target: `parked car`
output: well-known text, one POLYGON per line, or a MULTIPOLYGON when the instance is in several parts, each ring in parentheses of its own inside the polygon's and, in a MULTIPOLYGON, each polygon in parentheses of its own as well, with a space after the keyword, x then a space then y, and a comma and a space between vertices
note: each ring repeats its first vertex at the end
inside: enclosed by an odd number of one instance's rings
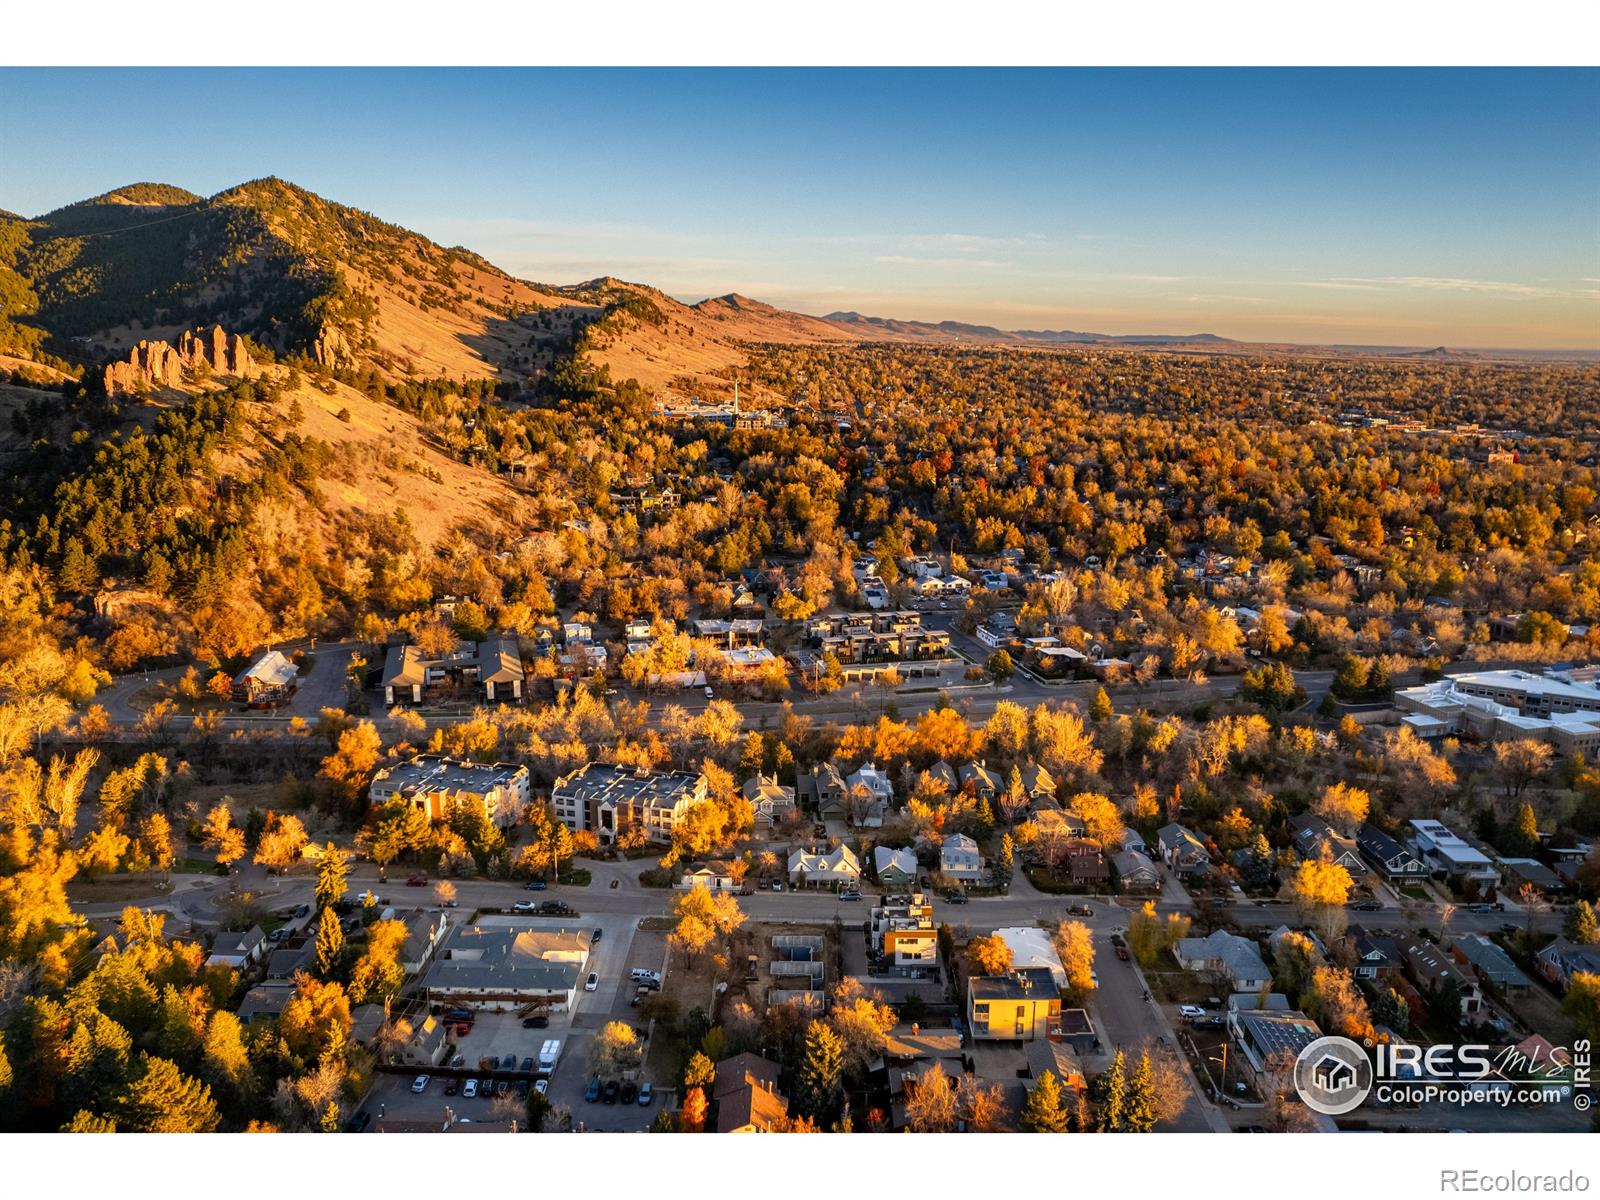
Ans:
POLYGON ((474 1018, 474 1013, 470 1010, 458 1007, 444 1009, 441 1015, 446 1022, 471 1022, 474 1018))
POLYGON ((424 1093, 428 1088, 430 1081, 430 1076, 426 1074, 422 1074, 415 1078, 411 1087, 412 1092, 418 1094, 424 1093))
POLYGON ((456 1095, 459 1089, 459 1082, 456 1078, 452 1077, 447 1080, 443 1090, 446 1096, 452 1096, 456 1095))
POLYGON ((369 1111, 362 1109, 355 1114, 346 1122, 344 1127, 346 1132, 363 1132, 370 1124, 372 1119, 369 1111))
POLYGON ((1116 955, 1119 960, 1126 961, 1130 961, 1130 955, 1127 946, 1122 944, 1116 944, 1114 948, 1116 955))
POLYGON ((603 1103, 609 1105, 617 1103, 621 1085, 616 1080, 606 1081, 603 1087, 601 1097, 603 1103))
POLYGON ((490 1056, 486 1070, 495 1071, 501 1069, 501 1061, 500 1056, 490 1056))
POLYGON ((280 941, 286 937, 289 931, 285 928, 281 927, 270 931, 267 935, 267 940, 275 943, 280 941))
MULTIPOLYGON (((526 1100, 530 1090, 529 1081, 521 1080, 515 1086, 515 1091, 518 1098, 522 1100, 526 1100)), ((540 1080, 541 1084, 546 1081, 540 1080)))
POLYGON ((771 885, 771 890, 775 892, 782 892, 784 889, 784 884, 780 881, 774 881, 771 885))
POLYGON ((709 700, 714 698, 715 694, 713 688, 709 685, 704 687, 704 695, 709 700))
POLYGON ((417 875, 406 878, 405 885, 409 887, 422 887, 427 885, 429 879, 424 875, 417 875))
POLYGON ((530 1074, 534 1071, 534 1060, 532 1056, 525 1056, 519 1065, 519 1072, 530 1074))
POLYGON ((515 902, 513 906, 514 912, 523 913, 536 913, 539 909, 538 902, 530 900, 515 902))
POLYGON ((649 1107, 652 1103, 653 1098, 652 1091, 652 1085, 648 1080, 640 1085, 637 1104, 642 1107, 649 1107))
POLYGON ((1125 948, 1126 944, 1125 940, 1121 933, 1113 932, 1109 940, 1114 947, 1118 947, 1125 948))
POLYGON ((1191 1021, 1205 1016, 1205 1010, 1197 1005, 1189 1004, 1184 1004, 1179 1007, 1180 1016, 1186 1020, 1191 1021))
POLYGON ((547 883, 543 880, 531 880, 524 884, 524 889, 531 891, 542 891, 547 889, 547 883))
POLYGON ((860 901, 863 895, 858 891, 845 891, 838 894, 841 901, 860 901))
POLYGON ((310 915, 312 907, 308 904, 301 904, 294 909, 293 915, 298 918, 302 918, 310 915))
POLYGON ((638 1090, 635 1083, 628 1081, 622 1085, 619 1099, 621 1104, 628 1105, 632 1105, 636 1103, 638 1090))
POLYGON ((539 1028, 546 1028, 549 1024, 549 1019, 547 1015, 541 1014, 535 1014, 527 1017, 522 1020, 522 1027, 526 1029, 539 1028))
POLYGON ((1365 900, 1350 905, 1351 909, 1355 911, 1372 912, 1381 911, 1383 907, 1381 903, 1375 900, 1365 900))
POLYGON ((462 1096, 469 1099, 474 1098, 478 1095, 478 1080, 474 1078, 466 1081, 462 1090, 462 1096))
POLYGON ((1081 905, 1072 905, 1068 907, 1069 914, 1074 916, 1089 917, 1094 917, 1094 911, 1091 906, 1081 905))
POLYGON ((946 899, 947 903, 954 905, 962 905, 969 903, 969 897, 963 892, 957 891, 953 891, 947 894, 946 899))
POLYGON ((602 938, 604 929, 596 927, 593 931, 591 938, 591 945, 597 944, 602 938))
MULTIPOLYGON (((540 1095, 547 1095, 549 1087, 549 1080, 542 1078, 534 1082, 534 1088, 540 1095)), ((519 1093, 521 1097, 525 1099, 527 1095, 527 1087, 526 1082, 519 1084, 519 1093)))
POLYGON ((503 1096, 507 1095, 511 1086, 510 1081, 504 1080, 500 1080, 496 1085, 496 1096, 503 1096))
POLYGON ((600 1097, 602 1089, 602 1083, 599 1077, 597 1076, 592 1078, 585 1093, 585 1097, 586 1102, 593 1103, 598 1101, 600 1097))
POLYGON ((599 977, 597 972, 591 972, 587 977, 584 987, 585 991, 589 992, 593 992, 597 990, 599 983, 599 977))

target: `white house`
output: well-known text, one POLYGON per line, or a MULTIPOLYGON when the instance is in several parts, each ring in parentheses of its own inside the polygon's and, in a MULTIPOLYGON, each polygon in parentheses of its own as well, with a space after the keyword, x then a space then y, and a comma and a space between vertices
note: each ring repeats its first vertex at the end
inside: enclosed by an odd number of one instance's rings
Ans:
POLYGON ((861 873, 859 863, 852 851, 846 846, 841 845, 828 854, 797 850, 790 855, 788 862, 788 873, 795 886, 829 887, 851 889, 859 887, 861 873))
POLYGON ((266 944, 265 935, 257 925, 242 932, 218 932, 211 952, 204 965, 223 965, 241 969, 260 957, 266 944))
POLYGON ((946 838, 941 848, 941 872, 949 878, 966 881, 975 881, 982 876, 982 859, 975 841, 967 835, 957 833, 946 838))

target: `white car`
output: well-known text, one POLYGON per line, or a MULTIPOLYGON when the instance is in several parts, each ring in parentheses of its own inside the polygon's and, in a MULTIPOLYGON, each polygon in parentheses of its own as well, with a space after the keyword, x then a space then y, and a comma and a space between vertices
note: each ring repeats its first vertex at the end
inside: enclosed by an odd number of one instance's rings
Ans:
POLYGON ((430 1076, 426 1074, 417 1076, 411 1086, 411 1092, 419 1094, 425 1092, 429 1085, 430 1081, 430 1076))
POLYGON ((709 686, 704 687, 704 695, 708 700, 713 699, 715 694, 713 688, 709 686))
POLYGON ((537 901, 529 900, 515 902, 513 906, 514 912, 523 913, 532 913, 538 911, 539 906, 537 901))
POLYGON ((584 987, 586 992, 593 992, 597 990, 599 982, 599 977, 597 972, 591 972, 586 979, 584 987))
POLYGON ((549 1081, 546 1079, 540 1079, 535 1082, 534 1088, 540 1095, 548 1095, 549 1081))
POLYGON ((1206 1015, 1204 1009, 1199 1006, 1191 1004, 1184 1004, 1179 1007, 1180 1016, 1187 1020, 1192 1020, 1202 1018, 1206 1015))
POLYGON ((467 1080, 462 1089, 462 1096, 465 1098, 475 1098, 478 1093, 478 1081, 475 1077, 467 1080))

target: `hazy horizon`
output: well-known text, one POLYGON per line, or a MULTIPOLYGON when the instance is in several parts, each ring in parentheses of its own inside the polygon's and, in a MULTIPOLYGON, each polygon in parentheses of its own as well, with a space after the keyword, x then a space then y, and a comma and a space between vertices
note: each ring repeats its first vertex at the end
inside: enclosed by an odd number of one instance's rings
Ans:
POLYGON ((1600 349, 1600 246, 1594 198, 1600 191, 1600 72, 1584 70, 415 70, 26 70, 0 70, 0 206, 32 216, 136 180, 167 182, 207 195, 252 178, 273 174, 451 245, 466 245, 516 276, 556 284, 613 274, 691 300, 734 292, 797 311, 1115 334, 1213 334, 1244 341, 1543 350, 1600 349))

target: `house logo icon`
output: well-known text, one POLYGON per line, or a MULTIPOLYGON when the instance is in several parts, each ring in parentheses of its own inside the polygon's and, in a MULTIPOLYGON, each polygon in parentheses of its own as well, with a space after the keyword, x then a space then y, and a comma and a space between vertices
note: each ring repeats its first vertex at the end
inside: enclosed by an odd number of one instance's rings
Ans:
POLYGON ((1324 1115, 1335 1116, 1350 1112, 1365 1100, 1373 1084, 1373 1068, 1364 1050, 1353 1040, 1338 1036, 1326 1036, 1313 1041, 1302 1049, 1296 1059, 1293 1074, 1296 1090, 1307 1107, 1324 1115))

